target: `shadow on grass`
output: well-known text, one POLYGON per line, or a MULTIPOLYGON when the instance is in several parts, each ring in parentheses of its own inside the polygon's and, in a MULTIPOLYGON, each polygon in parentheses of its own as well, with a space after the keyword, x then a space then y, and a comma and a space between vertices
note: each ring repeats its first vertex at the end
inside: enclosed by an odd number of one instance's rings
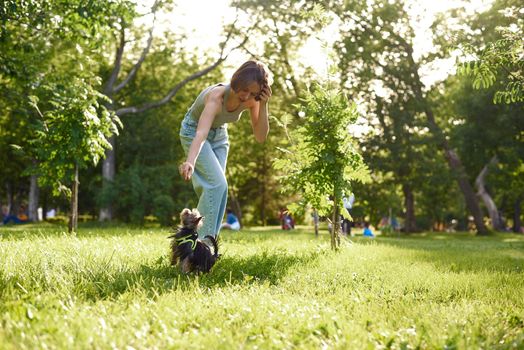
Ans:
MULTIPOLYGON (((414 260, 433 264, 441 270, 455 272, 511 272, 524 273, 524 239, 523 235, 507 234, 496 234, 485 237, 478 237, 465 233, 463 234, 434 234, 412 235, 400 238, 383 237, 377 240, 377 244, 390 246, 415 252, 414 260)), ((403 255, 400 252, 399 257, 403 255)))
MULTIPOLYGON (((40 238, 68 236, 73 236, 78 238, 95 237, 107 237, 127 235, 134 235, 152 232, 165 234, 171 232, 174 228, 166 227, 161 227, 157 224, 148 224, 143 226, 127 224, 116 222, 105 222, 89 221, 91 222, 79 223, 78 232, 74 234, 68 234, 68 226, 64 224, 47 222, 18 224, 0 225, 0 238, 8 240, 21 240, 31 238, 40 238)), ((224 231, 219 235, 227 242, 241 243, 274 239, 275 235, 288 238, 295 238, 298 236, 306 236, 315 237, 312 230, 307 228, 303 227, 290 231, 285 231, 275 226, 269 227, 244 229, 239 232, 224 231)), ((321 236, 327 235, 327 232, 321 232, 321 236)))
POLYGON ((309 239, 324 238, 328 237, 328 233, 321 233, 318 237, 314 235, 314 233, 308 230, 301 230, 299 229, 290 231, 286 231, 278 229, 261 231, 257 230, 248 230, 241 232, 222 231, 220 234, 220 239, 227 243, 231 243, 251 245, 261 242, 270 240, 272 241, 277 240, 280 242, 284 239, 298 240, 309 239))
MULTIPOLYGON (((190 290, 196 287, 202 288, 213 289, 236 285, 244 285, 263 284, 276 285, 287 273, 290 268, 297 265, 305 265, 318 258, 322 253, 312 252, 296 255, 292 255, 281 253, 263 252, 258 254, 245 257, 224 257, 220 259, 210 273, 198 275, 194 274, 184 275, 175 267, 169 266, 168 256, 162 257, 147 265, 141 265, 137 269, 120 272, 101 270, 94 273, 84 273, 76 275, 72 293, 82 299, 93 301, 115 298, 130 291, 137 295, 146 295, 153 298, 159 295, 176 290, 190 290)), ((17 285, 16 277, 10 281, 1 281, 4 287, 8 284, 12 286, 17 285)))
POLYGON ((92 237, 105 237, 142 234, 148 232, 169 232, 170 228, 166 227, 162 228, 157 225, 150 225, 144 226, 130 225, 113 222, 89 222, 79 224, 78 232, 73 234, 68 233, 68 226, 64 224, 45 222, 39 223, 13 224, 0 226, 0 238, 8 240, 17 240, 54 237, 75 237, 79 238, 92 237))

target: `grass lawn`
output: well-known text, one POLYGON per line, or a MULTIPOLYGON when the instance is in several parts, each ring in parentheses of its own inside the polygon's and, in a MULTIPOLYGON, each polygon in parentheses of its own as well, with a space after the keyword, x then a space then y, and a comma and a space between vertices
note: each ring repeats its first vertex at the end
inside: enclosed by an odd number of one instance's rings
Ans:
POLYGON ((104 349, 108 348, 129 349, 251 349, 332 348, 337 349, 416 348, 431 349, 524 348, 524 235, 500 234, 488 237, 475 237, 468 234, 427 234, 405 237, 381 237, 371 240, 358 237, 346 242, 339 252, 330 252, 327 231, 315 239, 311 229, 301 228, 291 232, 262 228, 247 229, 239 233, 223 232, 221 246, 223 256, 209 275, 182 275, 168 265, 168 230, 118 227, 99 228, 84 226, 76 237, 66 235, 63 227, 47 225, 0 226, 0 349, 104 349))

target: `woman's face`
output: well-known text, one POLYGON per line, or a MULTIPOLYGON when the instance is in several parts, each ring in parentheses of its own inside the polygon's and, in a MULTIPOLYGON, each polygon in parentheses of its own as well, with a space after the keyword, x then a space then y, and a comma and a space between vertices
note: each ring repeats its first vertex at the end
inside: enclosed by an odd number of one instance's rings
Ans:
POLYGON ((259 84, 256 82, 251 82, 246 86, 242 88, 237 92, 236 93, 238 97, 241 102, 246 102, 251 99, 254 99, 261 92, 261 88, 259 84))

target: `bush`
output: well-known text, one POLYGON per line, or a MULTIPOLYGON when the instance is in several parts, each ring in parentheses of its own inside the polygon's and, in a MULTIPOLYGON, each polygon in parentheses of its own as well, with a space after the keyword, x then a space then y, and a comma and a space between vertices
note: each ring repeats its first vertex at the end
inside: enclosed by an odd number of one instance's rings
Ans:
POLYGON ((169 226, 173 224, 173 215, 175 208, 174 202, 170 196, 166 195, 159 195, 154 198, 153 203, 153 214, 157 217, 159 221, 162 226, 169 226))

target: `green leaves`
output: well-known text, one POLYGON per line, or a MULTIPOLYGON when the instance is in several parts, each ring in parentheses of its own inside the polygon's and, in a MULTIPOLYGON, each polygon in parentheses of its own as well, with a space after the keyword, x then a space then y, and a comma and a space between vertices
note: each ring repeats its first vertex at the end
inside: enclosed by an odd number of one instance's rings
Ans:
MULTIPOLYGON (((53 187, 56 194, 62 190, 61 182, 67 183, 72 180, 73 172, 73 164, 78 164, 80 168, 84 168, 92 164, 96 164, 104 154, 105 150, 111 147, 107 139, 117 127, 115 120, 109 112, 97 102, 101 95, 96 89, 96 85, 87 79, 76 77, 67 77, 56 74, 50 77, 45 87, 50 92, 48 108, 42 115, 43 122, 33 141, 36 157, 41 175, 41 181, 53 187)), ((37 108, 36 99, 32 99, 32 104, 37 108)))
POLYGON ((326 215, 331 213, 334 203, 329 197, 336 193, 337 201, 341 203, 343 194, 350 194, 353 181, 365 182, 369 179, 368 171, 348 131, 348 126, 356 121, 357 115, 356 106, 350 103, 344 95, 337 90, 327 88, 321 85, 314 85, 303 100, 304 124, 290 133, 291 145, 288 149, 282 152, 282 157, 273 161, 273 167, 285 173, 279 179, 283 186, 283 190, 289 193, 300 193, 302 198, 300 205, 289 206, 290 211, 303 211, 308 204, 317 209, 320 215, 326 215))
POLYGON ((97 163, 104 154, 105 149, 111 147, 107 140, 108 135, 118 132, 120 121, 101 106, 101 102, 108 102, 106 97, 97 92, 101 81, 96 75, 100 69, 100 55, 106 39, 122 20, 132 19, 135 15, 135 3, 125 0, 104 1, 100 0, 84 1, 77 0, 65 1, 26 1, 8 0, 0 9, 3 20, 0 29, 0 38, 2 45, 0 52, 0 89, 6 92, 0 104, 13 106, 5 113, 7 120, 24 120, 17 124, 16 129, 10 125, 15 142, 22 146, 24 151, 23 167, 39 173, 41 182, 52 186, 55 193, 62 192, 70 182, 75 163, 84 168, 97 163), (34 160, 38 169, 32 169, 34 160))
MULTIPOLYGON (((458 64, 457 74, 469 76, 473 78, 472 86, 476 89, 487 89, 496 84, 498 89, 494 96, 493 103, 501 103, 510 104, 524 101, 524 20, 516 15, 509 15, 510 24, 495 28, 499 35, 497 40, 488 41, 483 49, 479 49, 468 43, 462 43, 460 46, 463 52, 463 56, 473 57, 473 60, 458 64)), ((524 9, 521 6, 520 13, 524 9)))

